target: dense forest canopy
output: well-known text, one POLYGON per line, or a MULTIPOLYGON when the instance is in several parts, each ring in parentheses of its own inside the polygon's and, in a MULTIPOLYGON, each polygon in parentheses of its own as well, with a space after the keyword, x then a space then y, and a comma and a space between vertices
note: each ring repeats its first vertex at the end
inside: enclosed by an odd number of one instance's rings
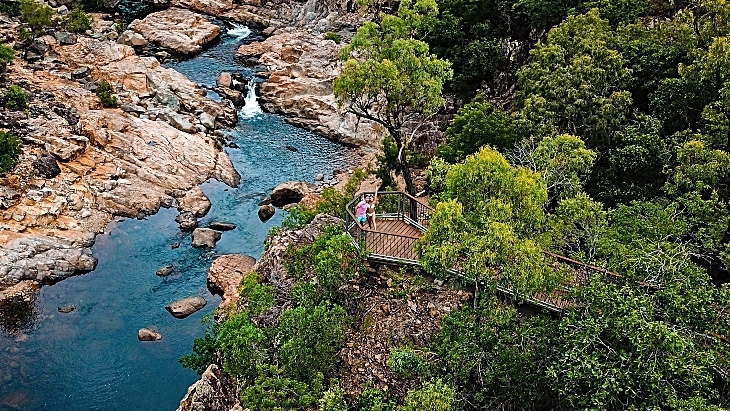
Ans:
MULTIPOLYGON (((361 296, 352 281, 365 275, 364 258, 336 228, 309 246, 290 249, 291 305, 275 322, 266 314, 273 302, 271 287, 250 278, 241 290, 248 308, 212 328, 183 362, 201 371, 211 361, 219 362, 242 385, 242 405, 254 409, 368 410, 721 410, 730 408, 730 289, 727 284, 730 256, 730 3, 724 0, 667 1, 421 0, 403 4, 397 15, 380 15, 360 29, 343 53, 346 69, 334 85, 339 101, 363 116, 391 125, 383 159, 394 169, 408 168, 408 159, 427 155, 408 140, 406 115, 431 115, 443 102, 441 91, 467 100, 445 130, 446 141, 437 149, 426 172, 433 211, 428 232, 416 247, 423 267, 440 279, 455 280, 453 267, 476 282, 474 300, 443 318, 440 331, 427 343, 393 349, 387 363, 409 386, 408 394, 400 396, 365 385, 354 399, 345 395, 338 379, 347 368, 336 356, 357 315, 361 296), (573 275, 545 256, 559 254, 616 273, 569 291, 573 302, 559 315, 542 312, 525 315, 516 308, 528 296, 562 287, 573 275), (494 296, 498 285, 516 291, 504 301, 494 296)), ((312 219, 315 212, 298 206, 289 213, 288 228, 299 227, 312 219)), ((347 201, 332 194, 330 206, 347 201)))

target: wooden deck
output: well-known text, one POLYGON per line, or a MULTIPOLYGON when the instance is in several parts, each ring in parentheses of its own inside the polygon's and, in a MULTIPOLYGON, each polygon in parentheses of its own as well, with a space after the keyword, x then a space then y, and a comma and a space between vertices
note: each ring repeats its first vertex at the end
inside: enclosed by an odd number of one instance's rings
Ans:
POLYGON ((416 261, 417 257, 414 251, 414 244, 423 234, 419 229, 404 221, 396 218, 376 218, 376 230, 369 230, 367 224, 361 235, 364 237, 366 250, 372 254, 382 256, 390 257, 395 259, 416 261))

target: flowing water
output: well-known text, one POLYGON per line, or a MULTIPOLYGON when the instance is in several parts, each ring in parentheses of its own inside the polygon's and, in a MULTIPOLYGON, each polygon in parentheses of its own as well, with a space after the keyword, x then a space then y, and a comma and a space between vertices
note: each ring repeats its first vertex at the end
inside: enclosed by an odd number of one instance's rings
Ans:
MULTIPOLYGON (((7 312, 0 322, 0 410, 55 410, 59 411, 112 410, 174 410, 197 374, 178 365, 177 359, 191 351, 193 338, 203 335, 202 318, 213 311, 221 299, 207 293, 205 276, 210 263, 218 254, 242 253, 260 257, 267 231, 282 220, 281 210, 268 223, 261 223, 257 218, 258 203, 277 184, 291 179, 311 181, 317 173, 331 174, 333 168, 346 167, 353 154, 350 150, 287 124, 279 117, 261 112, 255 97, 255 88, 251 85, 237 128, 228 132, 240 149, 226 149, 242 177, 240 187, 234 189, 214 180, 201 186, 213 205, 209 214, 201 220, 201 227, 214 220, 234 222, 238 228, 225 233, 213 251, 191 248, 189 234, 180 232, 174 220, 177 212, 165 209, 143 220, 128 219, 110 224, 105 233, 98 236, 92 253, 100 260, 96 271, 43 288, 34 304, 21 308, 13 318, 7 312), (163 309, 167 303, 192 295, 201 295, 209 302, 205 308, 185 319, 175 319, 163 309), (152 326, 164 335, 160 342, 139 342, 136 335, 138 328, 152 326), (166 278, 155 276, 156 269, 173 264, 176 273, 166 278), (58 312, 58 307, 73 304, 76 310, 66 314, 58 312)), ((246 27, 232 27, 216 46, 191 59, 169 65, 210 88, 221 71, 239 71, 250 77, 250 72, 234 63, 233 53, 250 32, 246 27)))

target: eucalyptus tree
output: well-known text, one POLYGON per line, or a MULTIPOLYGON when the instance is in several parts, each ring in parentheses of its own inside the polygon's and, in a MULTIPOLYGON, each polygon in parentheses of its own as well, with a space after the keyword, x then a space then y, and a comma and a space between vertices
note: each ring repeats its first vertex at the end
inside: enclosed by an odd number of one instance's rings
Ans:
POLYGON ((358 29, 350 44, 343 49, 341 55, 344 64, 341 74, 333 83, 333 90, 338 103, 348 112, 382 126, 392 137, 398 150, 398 162, 409 193, 415 194, 406 151, 411 149, 409 132, 416 133, 419 127, 413 125, 438 111, 445 102, 441 95, 444 82, 452 77, 451 64, 431 54, 428 45, 417 38, 419 33, 427 27, 437 13, 436 3, 432 0, 417 0, 414 4, 407 0, 401 2, 398 16, 380 14, 376 20, 368 22, 358 29))

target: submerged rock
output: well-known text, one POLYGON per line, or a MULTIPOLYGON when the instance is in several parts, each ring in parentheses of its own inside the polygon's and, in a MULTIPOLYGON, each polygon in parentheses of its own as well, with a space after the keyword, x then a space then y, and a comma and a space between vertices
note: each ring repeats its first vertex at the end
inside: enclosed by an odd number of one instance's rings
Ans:
POLYGON ((167 266, 160 268, 156 273, 157 276, 165 277, 171 275, 174 271, 174 267, 171 265, 167 265, 167 266))
POLYGON ((165 307, 167 311, 171 313, 174 317, 179 318, 184 318, 190 315, 203 308, 207 303, 205 299, 199 296, 195 296, 182 299, 174 302, 170 304, 165 307))
POLYGON ((192 212, 188 211, 181 211, 175 219, 179 226, 182 231, 190 231, 198 227, 198 222, 192 212))
POLYGON ((158 341, 162 339, 162 335, 158 332, 151 329, 145 328, 141 328, 143 329, 138 330, 138 339, 141 341, 158 341))
POLYGON ((198 248, 213 248, 217 242, 221 237, 221 233, 217 231, 207 228, 198 228, 193 231, 192 236, 192 246, 198 248))
POLYGON ((215 222, 211 222, 208 227, 208 228, 219 231, 228 231, 236 229, 236 225, 232 223, 216 221, 215 222))
POLYGON ((58 312, 65 313, 69 313, 75 310, 76 309, 75 305, 67 305, 63 306, 60 306, 56 309, 58 309, 58 312))

